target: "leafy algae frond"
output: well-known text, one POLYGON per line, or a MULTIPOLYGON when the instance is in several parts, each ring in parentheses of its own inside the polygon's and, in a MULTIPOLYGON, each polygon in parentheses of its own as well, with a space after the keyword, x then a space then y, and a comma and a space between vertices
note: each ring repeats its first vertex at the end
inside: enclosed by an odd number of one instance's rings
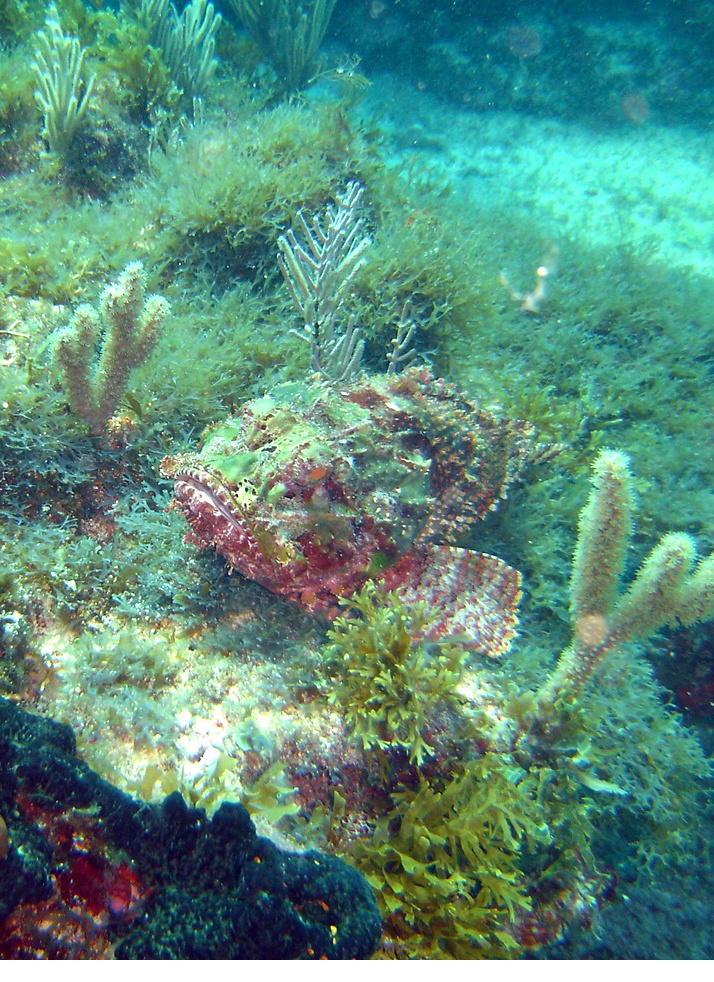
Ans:
POLYGON ((504 757, 491 754, 463 766, 449 781, 429 783, 424 777, 416 790, 404 790, 393 795, 395 809, 379 821, 371 841, 359 843, 352 854, 377 891, 393 938, 409 939, 409 952, 420 957, 505 957, 522 950, 519 941, 508 928, 519 914, 531 910, 531 901, 526 891, 521 859, 523 848, 549 844, 551 837, 537 792, 537 781, 504 757))
POLYGON ((347 724, 366 750, 376 750, 398 745, 408 748, 409 760, 420 766, 431 751, 427 730, 436 704, 457 704, 456 687, 460 680, 464 650, 452 643, 427 644, 415 637, 428 621, 428 604, 421 602, 408 607, 400 600, 397 592, 386 592, 370 580, 360 592, 344 602, 351 611, 362 616, 337 618, 329 634, 332 644, 330 655, 341 658, 340 679, 329 700, 343 709, 347 724))

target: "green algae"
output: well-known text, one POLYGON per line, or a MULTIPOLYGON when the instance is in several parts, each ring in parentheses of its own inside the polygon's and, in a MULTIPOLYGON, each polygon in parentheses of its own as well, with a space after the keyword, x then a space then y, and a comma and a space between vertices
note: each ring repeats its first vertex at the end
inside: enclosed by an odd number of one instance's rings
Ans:
POLYGON ((331 703, 342 708, 347 725, 367 752, 397 746, 405 747, 410 761, 420 765, 433 750, 428 737, 428 729, 439 707, 445 704, 458 704, 456 689, 461 677, 461 664, 464 659, 464 651, 452 643, 425 644, 417 639, 418 631, 427 624, 428 612, 426 603, 407 607, 400 600, 398 593, 387 593, 371 582, 344 603, 348 610, 359 617, 338 617, 328 635, 332 645, 327 652, 328 660, 335 662, 336 683, 328 698, 331 703))
POLYGON ((537 783, 509 762, 495 756, 465 765, 445 784, 422 782, 417 790, 405 790, 393 795, 395 809, 379 822, 370 841, 358 844, 353 856, 376 890, 382 911, 393 924, 402 925, 412 934, 409 948, 412 958, 511 958, 522 950, 516 936, 508 930, 518 911, 530 911, 531 901, 524 890, 521 853, 528 844, 548 845, 551 837, 536 793, 537 783))

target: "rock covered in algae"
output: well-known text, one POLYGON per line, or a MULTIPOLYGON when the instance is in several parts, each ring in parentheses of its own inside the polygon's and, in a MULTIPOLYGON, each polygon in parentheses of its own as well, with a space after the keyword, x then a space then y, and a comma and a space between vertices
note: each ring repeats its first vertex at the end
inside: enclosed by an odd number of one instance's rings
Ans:
POLYGON ((177 792, 155 805, 134 799, 98 776, 75 753, 74 734, 69 727, 29 713, 0 697, 0 808, 9 832, 9 850, 0 863, 0 958, 295 958, 366 958, 379 944, 381 922, 371 889, 362 875, 337 858, 314 851, 289 854, 258 835, 243 805, 224 803, 209 821, 202 809, 189 808, 177 792))

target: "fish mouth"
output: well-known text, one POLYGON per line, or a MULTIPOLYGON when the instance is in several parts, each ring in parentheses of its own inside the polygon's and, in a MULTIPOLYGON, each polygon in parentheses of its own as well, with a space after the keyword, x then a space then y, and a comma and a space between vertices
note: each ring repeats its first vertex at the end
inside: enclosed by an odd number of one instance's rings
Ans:
POLYGON ((259 583, 271 591, 295 602, 305 610, 331 618, 338 613, 340 596, 354 592, 369 577, 375 554, 385 552, 379 531, 364 521, 340 527, 339 534, 323 525, 308 509, 289 515, 279 515, 257 495, 248 501, 245 509, 237 499, 242 489, 226 485, 208 470, 186 466, 185 461, 168 461, 163 473, 174 480, 176 502, 189 524, 188 540, 200 548, 211 548, 225 559, 230 568, 259 583))
POLYGON ((226 521, 237 529, 243 530, 243 524, 236 515, 235 503, 230 499, 230 493, 226 487, 207 472, 197 470, 187 469, 179 471, 174 475, 175 493, 179 503, 191 501, 194 507, 203 504, 211 508, 226 521))

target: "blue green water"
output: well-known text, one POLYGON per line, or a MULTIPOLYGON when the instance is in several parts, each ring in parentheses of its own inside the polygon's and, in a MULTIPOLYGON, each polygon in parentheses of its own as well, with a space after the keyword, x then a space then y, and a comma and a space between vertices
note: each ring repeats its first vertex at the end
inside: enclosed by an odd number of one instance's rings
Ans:
MULTIPOLYGON (((7 1, 0 10, 0 625, 0 695, 75 728, 80 754, 109 781, 153 802, 175 789, 211 814, 223 800, 258 800, 256 821, 295 848, 319 847, 360 868, 378 893, 385 925, 381 954, 401 957, 708 958, 712 956, 710 762, 714 744, 711 564, 696 565, 714 547, 712 368, 714 345, 713 13, 706 2, 522 4, 381 0, 319 4, 218 2, 208 4, 7 1), (326 569, 379 519, 389 528, 349 582, 376 579, 413 546, 415 515, 438 544, 497 558, 522 577, 518 633, 507 655, 492 659, 487 646, 454 657, 406 620, 405 662, 385 662, 399 596, 359 608, 373 648, 315 615, 315 595, 338 590, 326 569), (395 492, 375 453, 367 515, 358 496, 360 465, 346 410, 327 449, 305 451, 300 420, 233 454, 228 492, 196 484, 197 503, 228 524, 190 529, 166 458, 188 460, 210 427, 243 438, 243 421, 272 414, 271 394, 293 385, 300 412, 350 393, 365 415, 379 402, 351 388, 384 371, 411 327, 403 361, 446 381, 438 411, 391 403, 380 417, 379 441, 390 431, 398 465, 431 469, 395 492), (228 563, 219 537, 255 520, 257 499, 293 518, 297 493, 285 474, 253 487, 250 477, 258 453, 294 462, 306 529, 274 544, 260 525, 255 540, 266 564, 228 563), (645 566, 657 586, 634 603, 640 628, 611 637, 636 572, 670 531, 690 560, 670 594, 659 594, 661 567, 645 566), (585 520, 593 466, 603 449, 625 453, 633 517, 585 520), (546 447, 531 469, 494 439, 483 452, 467 424, 478 407, 500 419, 528 420, 546 447), (570 672, 562 703, 544 708, 559 656, 571 646, 591 668, 570 672), (474 480, 489 488, 511 466, 500 503, 472 524, 474 480), (315 581, 291 607, 280 576, 297 555, 315 581), (359 252, 320 250, 341 215, 359 252), (487 796, 504 825, 478 825, 487 796), (485 887, 494 870, 515 892, 485 887), (269 790, 255 782, 277 764, 269 790), (444 883, 458 882, 458 904, 444 883)), ((439 624, 447 571, 435 565, 420 616, 439 624)), ((497 591, 463 598, 505 617, 511 601, 497 591)))

